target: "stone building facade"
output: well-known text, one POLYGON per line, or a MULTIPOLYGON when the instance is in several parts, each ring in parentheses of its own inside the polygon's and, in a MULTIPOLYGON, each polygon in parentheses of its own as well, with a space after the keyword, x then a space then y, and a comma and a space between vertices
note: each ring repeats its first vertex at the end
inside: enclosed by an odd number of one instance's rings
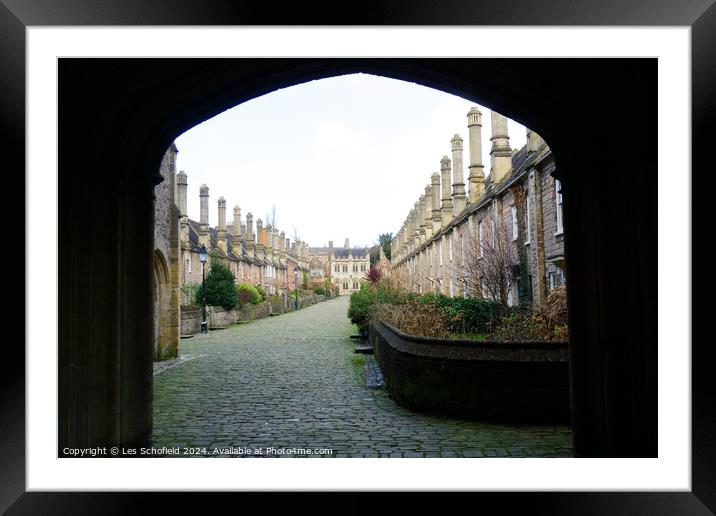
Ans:
POLYGON ((209 226, 209 188, 204 184, 199 187, 200 207, 199 221, 191 219, 187 212, 188 176, 184 171, 176 171, 177 148, 173 143, 166 152, 160 168, 163 181, 155 187, 155 254, 154 261, 155 303, 155 359, 177 357, 182 305, 191 305, 195 302, 183 287, 190 284, 199 285, 202 280, 202 266, 199 253, 204 244, 213 260, 223 260, 233 273, 237 284, 248 283, 262 288, 267 294, 285 297, 288 304, 288 292, 294 288, 294 270, 299 270, 299 282, 309 270, 308 243, 301 241, 293 242, 280 230, 269 225, 265 226, 260 218, 255 221, 250 211, 243 219, 239 205, 233 207, 233 221, 226 222, 226 200, 221 196, 217 201, 217 226, 209 226))
MULTIPOLYGON (((209 226, 209 188, 202 184, 199 190, 200 200, 200 220, 196 221, 189 218, 185 212, 181 212, 180 227, 180 238, 183 268, 182 277, 182 284, 201 283, 202 275, 199 254, 201 248, 204 244, 214 259, 224 260, 236 278, 237 283, 248 283, 262 288, 268 295, 284 295, 288 290, 293 288, 294 279, 293 270, 297 268, 302 273, 308 271, 308 246, 304 241, 293 242, 280 230, 269 225, 265 226, 260 218, 255 221, 251 212, 242 217, 241 209, 237 204, 233 209, 233 221, 226 223, 226 200, 220 196, 217 202, 218 226, 209 226)), ((177 176, 179 206, 186 206, 186 198, 188 182, 186 174, 182 171, 177 176)))
POLYGON ((352 247, 347 237, 343 247, 335 247, 330 240, 327 247, 309 247, 311 284, 315 286, 322 286, 326 284, 326 278, 332 286, 336 295, 344 295, 357 291, 366 280, 365 276, 370 266, 370 257, 368 248, 352 247))
POLYGON ((510 149, 506 118, 493 110, 489 176, 485 177, 481 144, 482 113, 474 106, 467 114, 469 158, 467 183, 463 174, 463 139, 457 134, 451 140, 452 160, 445 155, 440 161, 440 173, 434 173, 391 244, 392 268, 417 292, 439 292, 451 296, 492 297, 512 305, 522 302, 543 302, 551 289, 564 283, 564 245, 562 227, 562 204, 560 183, 551 175, 555 168, 554 159, 550 149, 537 133, 528 130, 526 146, 518 150, 510 149), (497 282, 500 288, 490 288, 497 282))
POLYGON ((179 326, 181 270, 179 264, 180 251, 178 217, 178 209, 173 201, 175 194, 176 161, 177 149, 173 143, 164 155, 159 172, 164 180, 155 187, 155 213, 153 270, 154 294, 154 357, 159 360, 177 356, 180 330, 179 326))

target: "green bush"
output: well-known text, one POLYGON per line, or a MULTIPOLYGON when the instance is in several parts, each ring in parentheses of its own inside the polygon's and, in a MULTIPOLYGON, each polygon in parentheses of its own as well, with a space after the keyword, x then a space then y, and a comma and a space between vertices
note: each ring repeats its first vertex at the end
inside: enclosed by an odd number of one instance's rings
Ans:
POLYGON ((233 274, 230 270, 227 265, 219 261, 215 260, 211 262, 211 268, 205 279, 203 287, 200 285, 196 292, 195 298, 197 305, 203 306, 205 300, 207 306, 221 306, 227 310, 233 309, 237 306, 238 300, 235 285, 235 279, 233 274))
POLYGON ((447 315, 450 321, 450 328, 452 332, 469 333, 489 333, 505 313, 507 308, 498 302, 487 299, 456 297, 451 297, 441 294, 430 293, 421 296, 421 303, 434 303, 447 315))
POLYGON ((322 287, 317 287, 312 291, 317 295, 325 295, 325 289, 322 287))
POLYGON ((197 297, 196 296, 197 292, 200 287, 200 283, 186 283, 180 287, 182 295, 182 299, 181 304, 186 306, 187 305, 195 305, 197 297))
POLYGON ((352 323, 357 325, 360 333, 366 336, 369 321, 378 305, 386 304, 401 305, 418 298, 416 294, 407 293, 381 284, 375 285, 366 281, 361 287, 360 290, 352 293, 350 297, 348 316, 352 323))
POLYGON ((259 295, 260 296, 259 303, 266 299, 267 297, 267 295, 264 289, 260 285, 256 285, 255 288, 259 295))
POLYGON ((248 283, 242 283, 236 287, 238 298, 240 304, 259 304, 262 300, 261 294, 259 292, 256 287, 248 283))

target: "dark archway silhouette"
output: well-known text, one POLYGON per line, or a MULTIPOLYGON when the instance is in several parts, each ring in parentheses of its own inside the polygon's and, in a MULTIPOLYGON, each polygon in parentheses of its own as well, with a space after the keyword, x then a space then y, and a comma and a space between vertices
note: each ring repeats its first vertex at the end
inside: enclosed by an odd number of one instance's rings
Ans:
POLYGON ((346 73, 364 72, 418 83, 480 103, 539 132, 552 147, 565 196, 563 209, 570 319, 570 357, 575 455, 580 456, 657 456, 657 235, 656 119, 657 67, 655 59, 195 59, 61 59, 59 66, 59 344, 60 447, 144 443, 151 433, 153 190, 164 151, 177 135, 226 109, 279 88, 346 73))

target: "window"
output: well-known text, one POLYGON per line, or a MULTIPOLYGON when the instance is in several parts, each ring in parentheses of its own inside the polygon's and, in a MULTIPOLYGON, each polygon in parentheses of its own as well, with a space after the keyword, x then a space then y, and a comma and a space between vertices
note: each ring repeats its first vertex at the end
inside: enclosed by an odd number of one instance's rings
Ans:
POLYGON ((365 272, 366 270, 366 266, 367 265, 363 264, 361 266, 361 272, 365 272))
POLYGON ((478 226, 478 233, 479 253, 479 257, 483 257, 484 253, 483 252, 483 244, 484 240, 483 235, 484 235, 483 226, 483 221, 479 221, 478 226))
POLYGON ((356 290, 358 289, 358 284, 355 280, 353 283, 353 289, 356 290))
POLYGON ((344 282, 343 284, 343 288, 344 290, 348 290, 348 282, 344 282))
POLYGON ((530 217, 530 202, 532 198, 532 190, 531 185, 532 177, 532 173, 531 173, 526 185, 527 191, 527 199, 525 203, 525 219, 527 223, 526 226, 525 233, 527 233, 525 236, 525 245, 529 244, 532 240, 532 220, 530 217))
POLYGON ((559 179, 555 179, 556 206, 557 229, 555 234, 563 234, 563 221, 562 202, 561 183, 559 179))
POLYGON ((344 272, 348 272, 348 269, 347 265, 343 265, 342 270, 344 272))
POLYGON ((551 290, 564 284, 564 277, 563 272, 560 268, 555 271, 549 273, 549 280, 550 290, 551 290))
POLYGON ((335 267, 335 272, 340 272, 340 267, 341 266, 337 265, 335 267))
POLYGON ((454 229, 449 233, 447 242, 448 246, 448 249, 449 261, 453 261, 453 247, 454 233, 454 229))
POLYGON ((516 206, 513 205, 511 208, 512 228, 512 239, 513 241, 517 240, 517 239, 519 235, 519 228, 517 216, 517 210, 516 206))

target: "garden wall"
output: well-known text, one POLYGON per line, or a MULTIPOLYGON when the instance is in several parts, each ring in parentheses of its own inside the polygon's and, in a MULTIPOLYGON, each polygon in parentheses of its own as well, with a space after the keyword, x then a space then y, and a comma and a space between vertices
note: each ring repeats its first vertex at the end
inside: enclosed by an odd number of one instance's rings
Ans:
POLYGON ((397 403, 414 410, 439 413, 461 418, 520 423, 570 423, 570 399, 567 342, 485 342, 465 340, 439 339, 408 335, 386 323, 374 322, 369 326, 369 338, 373 346, 376 359, 386 380, 386 388, 397 403))
POLYGON ((180 325, 181 323, 180 331, 182 335, 191 335, 199 332, 201 327, 202 311, 200 307, 188 305, 182 305, 180 308, 180 325))
POLYGON ((210 329, 219 329, 228 327, 236 323, 237 319, 237 310, 226 310, 222 307, 218 306, 209 306, 207 309, 208 324, 210 329))

